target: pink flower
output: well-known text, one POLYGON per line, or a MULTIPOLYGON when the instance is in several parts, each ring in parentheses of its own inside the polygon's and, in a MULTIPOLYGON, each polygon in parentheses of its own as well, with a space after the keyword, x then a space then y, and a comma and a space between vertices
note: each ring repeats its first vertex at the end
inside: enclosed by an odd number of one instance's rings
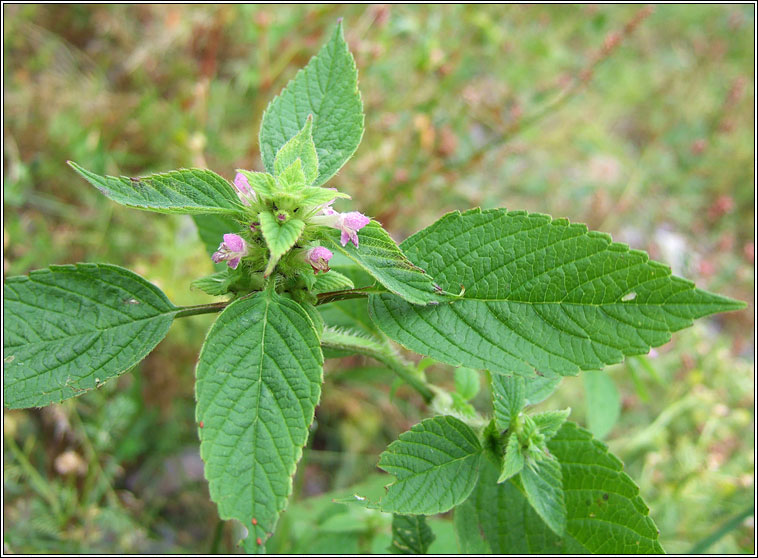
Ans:
POLYGON ((312 266, 315 275, 320 271, 325 272, 329 271, 328 261, 333 257, 333 253, 325 247, 317 246, 308 250, 305 255, 307 262, 312 266))
POLYGON ((341 230, 341 243, 344 247, 350 240, 357 248, 359 244, 357 232, 371 221, 371 219, 359 212, 339 213, 332 209, 331 202, 322 207, 322 215, 312 218, 313 223, 329 226, 341 230))
POLYGON ((257 197, 246 176, 241 173, 237 173, 234 180, 234 185, 237 191, 237 194, 244 205, 249 206, 257 201, 257 197))
POLYGON ((216 263, 227 260, 229 268, 236 269, 242 257, 245 257, 248 253, 248 248, 243 238, 235 234, 223 234, 223 241, 220 245, 218 250, 212 255, 212 260, 216 263))

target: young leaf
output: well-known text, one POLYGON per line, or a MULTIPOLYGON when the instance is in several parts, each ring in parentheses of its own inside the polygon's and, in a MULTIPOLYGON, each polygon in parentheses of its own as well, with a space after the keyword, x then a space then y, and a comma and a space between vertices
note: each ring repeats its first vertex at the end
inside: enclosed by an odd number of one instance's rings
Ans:
POLYGON ((305 224, 302 220, 296 219, 290 219, 284 223, 280 224, 275 216, 269 212, 260 212, 259 219, 262 233, 270 252, 270 257, 269 262, 265 271, 265 275, 269 275, 273 270, 276 264, 279 260, 297 241, 305 228, 305 224))
POLYGON ((283 195, 288 195, 294 199, 300 191, 306 187, 306 179, 301 159, 297 159, 278 174, 277 179, 280 189, 280 197, 283 195))
POLYGON ((464 367, 460 367, 455 370, 454 374, 455 388, 457 393, 466 401, 474 398, 478 393, 480 385, 480 380, 479 371, 464 367))
POLYGON ((584 225, 570 224, 564 219, 552 220, 549 216, 501 209, 450 214, 403 242, 402 248, 412 262, 422 267, 446 290, 453 291, 462 284, 466 292, 459 300, 430 307, 415 306, 390 295, 374 295, 369 302, 373 318, 386 334, 411 350, 456 366, 467 366, 507 374, 533 375, 535 369, 550 375, 570 375, 620 362, 624 356, 646 354, 650 348, 666 344, 673 332, 691 325, 694 319, 709 314, 740 309, 744 303, 697 289, 691 282, 671 275, 670 268, 649 260, 647 254, 610 241, 609 235, 588 231, 584 225))
POLYGON ((97 175, 69 160, 71 167, 106 196, 116 202, 129 207, 163 213, 196 214, 240 214, 241 204, 231 185, 223 178, 210 170, 198 169, 181 169, 137 178, 106 176, 97 175))
POLYGON ((537 374, 530 377, 524 377, 525 383, 525 401, 526 405, 535 405, 543 401, 555 391, 561 382, 563 376, 546 376, 543 374, 537 374))
POLYGON ((324 229, 323 242, 331 249, 343 254, 370 274, 390 291, 412 304, 425 305, 446 300, 436 289, 432 277, 410 262, 394 241, 378 222, 372 221, 358 232, 360 243, 358 248, 349 242, 343 247, 340 241, 341 232, 336 229, 324 229))
POLYGON ((193 288, 201 290, 207 294, 214 296, 220 296, 227 293, 231 284, 234 279, 234 276, 230 274, 228 269, 225 269, 207 276, 196 279, 191 283, 191 288, 193 288))
POLYGON ((462 421, 450 416, 437 416, 423 421, 404 433, 381 454, 378 466, 397 477, 397 481, 388 487, 387 493, 380 502, 381 511, 405 514, 418 514, 431 515, 447 511, 465 500, 475 485, 479 474, 479 463, 481 455, 481 446, 475 433, 462 421))
POLYGON ((278 189, 275 177, 268 173, 250 171, 242 169, 238 169, 236 172, 243 174, 248 180, 248 182, 257 196, 268 199, 274 198, 277 194, 278 189))
POLYGON ((335 270, 330 270, 329 272, 322 274, 313 276, 313 282, 310 290, 315 294, 330 292, 354 288, 354 284, 349 278, 335 270))
POLYGON ((392 542, 389 548, 390 552, 394 554, 426 554, 429 547, 436 537, 427 523, 424 515, 402 515, 394 514, 392 524, 392 542))
POLYGON ((324 183, 335 174, 357 149, 363 133, 363 109, 357 84, 357 71, 354 59, 345 41, 340 23, 329 41, 266 108, 261 125, 259 142, 265 168, 270 172, 275 172, 275 158, 282 146, 302 129, 310 115, 313 115, 312 135, 318 157, 318 175, 313 184, 317 186, 324 183))
POLYGON ((525 461, 524 456, 521 450, 518 436, 514 433, 509 436, 505 454, 501 473, 497 481, 499 484, 511 478, 520 473, 524 467, 525 461))
POLYGON ((537 461, 522 468, 519 476, 528 501, 532 507, 556 535, 563 536, 566 528, 566 506, 564 497, 562 473, 560 464, 554 459, 550 458, 537 461))
POLYGON ((496 374, 491 374, 491 386, 495 420, 497 425, 500 430, 508 430, 526 404, 525 397, 525 378, 518 376, 507 376, 496 374))
POLYGON ((552 411, 547 411, 533 415, 531 417, 540 432, 544 437, 546 442, 552 439, 566 421, 571 411, 570 407, 569 409, 552 411))
POLYGON ((247 550, 262 551, 266 536, 272 532, 292 490, 292 478, 301 455, 320 395, 323 361, 316 332, 306 312, 293 301, 265 291, 232 303, 224 310, 210 330, 200 355, 196 373, 197 420, 200 425, 201 451, 212 500, 217 503, 221 519, 238 519, 250 532, 245 544, 247 550))
POLYGON ((179 308, 173 305, 157 287, 130 271, 114 265, 100 264, 78 264, 33 271, 27 276, 10 277, 5 280, 3 319, 4 343, 4 405, 9 408, 21 408, 46 405, 80 395, 125 372, 142 360, 165 336, 179 308))
POLYGON ((312 115, 309 115, 303 128, 281 147, 275 158, 274 165, 274 173, 277 177, 299 159, 304 177, 305 184, 310 185, 315 181, 318 175, 318 157, 312 135, 312 126, 313 120, 312 115))
POLYGON ((608 374, 602 371, 589 371, 583 375, 583 381, 586 399, 586 412, 587 426, 596 438, 603 439, 613 428, 618 419, 621 408, 620 396, 615 384, 608 374))
POLYGON ((622 463, 609 453, 605 445, 593 439, 590 433, 567 421, 558 433, 548 444, 549 450, 561 465, 566 511, 566 528, 564 537, 558 537, 536 513, 523 494, 512 481, 497 484, 498 468, 490 459, 482 459, 480 479, 470 498, 455 510, 454 524, 465 550, 485 546, 491 552, 498 554, 647 554, 664 552, 658 541, 658 532, 646 506, 639 496, 639 489, 622 470, 622 463))
POLYGON ((348 199, 351 197, 347 194, 334 190, 336 189, 317 187, 306 187, 298 192, 299 204, 306 206, 315 206, 325 204, 337 198, 348 199))

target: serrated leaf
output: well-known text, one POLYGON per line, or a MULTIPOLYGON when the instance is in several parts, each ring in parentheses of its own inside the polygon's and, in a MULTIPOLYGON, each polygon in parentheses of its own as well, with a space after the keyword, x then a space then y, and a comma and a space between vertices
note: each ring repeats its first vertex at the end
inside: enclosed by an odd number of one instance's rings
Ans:
POLYGON ((586 412, 587 426, 596 438, 603 439, 612 430, 618 419, 621 408, 620 396, 615 384, 606 372, 599 371, 589 371, 583 375, 583 382, 586 400, 586 412))
POLYGON ((424 269, 447 291, 454 292, 461 283, 466 291, 460 299, 432 307, 415 306, 390 295, 373 295, 369 303, 373 318, 386 334, 411 350, 456 366, 467 366, 507 374, 533 375, 535 370, 554 375, 569 375, 619 362, 626 356, 642 354, 669 341, 672 332, 689 326, 696 317, 743 308, 743 303, 697 289, 691 282, 671 275, 670 268, 649 260, 647 254, 610 241, 610 235, 588 231, 585 226, 539 214, 499 209, 450 213, 401 244, 409 259, 424 269))
POLYGON ((226 294, 229 290, 233 278, 227 270, 223 270, 213 274, 193 280, 191 284, 191 288, 198 289, 212 296, 220 296, 226 294))
POLYGON ((309 115, 313 115, 312 137, 317 151, 319 172, 314 184, 321 185, 334 175, 356 150, 363 134, 363 109, 357 84, 357 71, 354 59, 344 39, 341 24, 338 24, 330 40, 309 62, 268 106, 262 120, 259 140, 263 162, 268 172, 274 172, 275 155, 283 145, 303 128, 309 115))
POLYGON ((78 264, 33 271, 27 276, 10 277, 5 280, 3 318, 4 344, 4 405, 10 409, 47 405, 80 395, 125 372, 142 360, 165 336, 178 310, 156 286, 130 271, 115 265, 101 264, 78 264))
POLYGON ((278 189, 275 177, 269 173, 249 171, 242 169, 238 169, 236 172, 243 174, 248 180, 248 182, 256 194, 256 195, 265 199, 272 199, 277 195, 278 189))
POLYGON ((475 485, 478 477, 481 446, 476 434, 465 423, 451 416, 437 416, 423 421, 404 433, 381 454, 378 466, 398 478, 390 487, 380 503, 382 511, 405 514, 416 514, 431 515, 447 511, 465 500, 475 485))
POLYGON ((523 493, 511 481, 497 485, 498 466, 488 459, 482 459, 480 479, 470 498, 456 509, 454 521, 460 539, 464 540, 469 548, 486 545, 490 552, 498 554, 646 554, 664 552, 658 541, 658 532, 646 506, 639 496, 639 489, 623 471, 622 463, 610 453, 605 445, 593 439, 590 433, 567 421, 558 433, 548 444, 549 450, 561 465, 567 517, 565 535, 561 538, 554 534, 531 507, 523 493))
POLYGON ((269 262, 265 271, 265 275, 269 275, 273 270, 280 258, 292 248, 299 238, 305 228, 305 224, 302 220, 296 219, 290 219, 281 225, 274 215, 269 212, 260 212, 259 219, 262 233, 270 252, 270 257, 269 262))
POLYGON ((525 459, 520 447, 518 436, 514 433, 509 436, 503 461, 503 467, 497 482, 501 483, 519 474, 524 467, 525 459))
POLYGON ((277 153, 274 162, 274 173, 277 177, 293 164, 296 160, 300 160, 305 184, 310 185, 315 181, 318 175, 318 158, 312 135, 312 126, 313 120, 312 115, 309 115, 303 128, 283 145, 277 153))
MULTIPOLYGON (((211 255, 218 250, 223 239, 223 235, 229 233, 234 233, 240 230, 240 224, 235 220, 229 217, 223 215, 209 214, 198 214, 191 216, 197 227, 199 238, 203 243, 208 254, 211 255)), ((221 262, 220 264, 216 264, 219 268, 227 266, 226 262, 221 262)))
POLYGON ((544 437, 546 442, 552 439, 566 421, 571 412, 571 408, 563 410, 547 411, 533 415, 531 417, 540 432, 544 437))
POLYGON ((335 270, 331 270, 326 273, 314 276, 314 280, 310 289, 312 293, 316 294, 336 291, 348 289, 353 289, 354 285, 351 279, 335 270))
POLYGON ((355 247, 350 241, 343 247, 340 241, 341 232, 336 229, 324 229, 323 242, 330 248, 346 256, 356 264, 366 271, 391 292, 414 305, 434 304, 447 299, 436 290, 434 280, 423 269, 412 264, 389 235, 378 222, 372 221, 358 232, 359 247, 355 247))
POLYGON ((392 542, 389 549, 392 554, 426 554, 429 547, 436 538, 428 524, 424 515, 402 515, 394 514, 392 524, 392 542))
POLYGON ((232 303, 223 311, 209 332, 199 358, 196 387, 198 431, 201 439, 200 449, 212 500, 217 504, 221 519, 238 519, 250 532, 245 545, 248 550, 263 551, 265 546, 256 544, 257 537, 263 542, 273 530, 292 490, 292 478, 301 455, 320 395, 323 361, 317 336, 310 319, 302 307, 293 301, 267 291, 232 303))
POLYGON ((464 367, 458 367, 454 373, 454 379, 456 392, 465 400, 471 400, 477 395, 480 385, 480 379, 479 372, 476 370, 464 367))
POLYGON ((306 179, 301 160, 297 159, 278 174, 277 179, 280 190, 277 195, 279 197, 287 196, 294 200, 299 198, 299 193, 306 185, 306 179))
POLYGON ((334 190, 336 189, 317 187, 306 187, 299 192, 299 203, 304 206, 316 206, 325 204, 337 198, 348 199, 351 197, 347 194, 334 190))
POLYGON ((506 376, 498 374, 491 374, 491 385, 495 422, 500 430, 505 430, 510 428, 526 404, 525 397, 525 378, 518 376, 506 376))
POLYGON ((554 533, 560 536, 564 535, 566 527, 566 505, 564 497, 562 472, 560 464, 556 460, 548 458, 529 464, 522 468, 519 476, 528 501, 532 507, 554 533))
POLYGON ((535 405, 543 401, 555 391, 562 381, 562 376, 546 376, 538 374, 530 377, 524 377, 525 383, 525 401, 526 405, 535 405))
POLYGON ((163 213, 198 214, 239 214, 242 208, 232 186, 223 178, 210 170, 200 169, 181 169, 137 178, 106 176, 97 175, 69 160, 69 165, 79 174, 99 190, 107 197, 116 202, 133 208, 163 213))

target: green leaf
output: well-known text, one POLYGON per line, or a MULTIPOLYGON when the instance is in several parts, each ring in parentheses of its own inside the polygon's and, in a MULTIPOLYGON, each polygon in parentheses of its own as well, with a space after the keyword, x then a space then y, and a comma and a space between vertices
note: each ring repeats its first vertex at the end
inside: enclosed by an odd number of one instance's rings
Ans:
POLYGON ((381 454, 378 466, 397 477, 397 481, 388 487, 387 493, 380 502, 381 511, 405 514, 418 514, 431 515, 447 511, 465 500, 473 489, 478 478, 481 446, 475 433, 462 421, 450 416, 437 416, 423 421, 404 433, 381 454))
POLYGON ((281 257, 290 250, 298 240, 305 228, 305 224, 302 220, 296 219, 290 219, 281 225, 274 215, 269 212, 260 212, 259 219, 262 233, 270 252, 270 260, 264 273, 267 277, 271 273, 281 257))
POLYGON ((561 382, 563 376, 545 376, 540 374, 530 377, 524 377, 525 383, 525 401, 526 405, 535 405, 543 401, 555 391, 561 382))
POLYGON ((191 284, 191 288, 199 289, 207 294, 214 296, 220 296, 229 292, 229 288, 235 277, 230 274, 228 270, 223 270, 213 274, 193 280, 191 284))
POLYGON ((428 524, 424 515, 402 515, 394 514, 392 524, 392 542, 389 549, 392 554, 426 554, 429 547, 436 538, 428 524))
POLYGON ((129 207, 163 213, 198 214, 239 214, 243 209, 231 185, 223 178, 210 170, 198 169, 182 169, 136 178, 125 177, 101 176, 87 170, 69 160, 71 167, 106 196, 116 202, 129 207))
POLYGON ((526 404, 525 395, 525 378, 518 376, 507 376, 496 374, 491 374, 491 386, 495 420, 496 424, 500 430, 505 430, 510 428, 526 404))
POLYGON ((318 158, 312 135, 312 126, 313 120, 312 115, 309 115, 303 128, 281 147, 275 158, 274 165, 274 174, 278 176, 299 159, 304 176, 305 184, 310 185, 315 181, 318 175, 318 158))
POLYGON ((275 177, 268 173, 257 172, 241 169, 237 169, 237 172, 243 174, 248 180, 248 182, 257 196, 266 199, 273 199, 277 194, 278 189, 275 177))
POLYGON ((245 546, 250 551, 263 551, 264 547, 255 543, 258 537, 263 543, 274 528, 292 490, 292 478, 301 455, 320 395, 323 361, 316 332, 306 312, 295 302, 267 291, 234 302, 225 309, 210 330, 200 355, 196 375, 197 420, 200 425, 201 453, 212 499, 217 505, 221 519, 237 519, 250 531, 245 546))
POLYGON ((335 190, 331 188, 313 187, 306 187, 299 192, 299 203, 304 206, 316 206, 325 204, 337 198, 346 199, 350 199, 349 195, 335 190))
POLYGON ((331 270, 326 273, 314 276, 314 280, 310 290, 315 294, 337 291, 349 289, 353 289, 354 285, 351 279, 335 270, 331 270))
POLYGON ((691 282, 672 276, 669 267, 649 260, 647 254, 610 241, 609 235, 588 231, 585 226, 539 214, 499 209, 451 213, 403 242, 401 247, 411 261, 425 269, 445 289, 454 293, 461 283, 466 291, 460 299, 432 307, 415 306, 390 295, 372 295, 369 306, 376 322, 387 335, 415 352, 432 357, 452 365, 487 369, 493 372, 533 376, 535 369, 550 375, 570 375, 620 362, 625 356, 643 354, 669 341, 672 332, 689 326, 696 317, 743 308, 744 303, 696 289, 691 282))
POLYGON ((21 408, 46 405, 80 395, 125 372, 142 360, 165 336, 179 308, 173 305, 156 286, 130 271, 114 265, 100 264, 78 264, 33 271, 27 276, 8 277, 5 281, 3 319, 4 343, 4 405, 9 408, 21 408))
POLYGON ((486 545, 489 551, 498 554, 646 554, 664 552, 658 541, 658 532, 646 506, 639 496, 639 489, 623 471, 622 463, 610 453, 605 445, 593 439, 590 433, 567 421, 558 433, 548 444, 549 450, 561 465, 566 511, 566 529, 563 538, 555 535, 529 504, 526 497, 512 481, 497 484, 498 466, 489 459, 482 459, 480 479, 470 498, 456 509, 454 520, 459 539, 464 540, 467 548, 486 545))
POLYGON ((350 241, 343 247, 340 241, 341 232, 336 229, 324 229, 324 244, 347 257, 366 271, 390 291, 412 304, 424 305, 447 300, 436 290, 434 280, 420 268, 410 262, 387 232, 376 221, 372 221, 358 232, 359 247, 355 247, 350 241))
POLYGON ((570 408, 562 410, 547 411, 533 415, 531 417, 540 432, 544 437, 546 442, 552 439, 566 421, 571 412, 570 408))
POLYGON ((285 143, 303 128, 309 116, 313 115, 312 137, 317 151, 319 172, 314 184, 321 185, 334 175, 356 150, 363 135, 363 109, 357 84, 357 71, 354 59, 344 39, 341 24, 338 24, 331 39, 268 106, 262 120, 259 142, 265 168, 270 172, 274 172, 276 155, 285 143))
POLYGON ((454 374, 455 388, 457 393, 465 400, 471 400, 477 395, 480 385, 480 379, 479 372, 476 370, 464 367, 460 367, 455 370, 454 374))
MULTIPOLYGON (((229 233, 234 233, 240 230, 240 225, 235 219, 222 215, 208 214, 191 215, 197 227, 199 239, 204 243, 207 252, 210 255, 217 251, 223 239, 223 235, 229 233)), ((227 267, 226 261, 216 265, 220 267, 227 267)))
POLYGON ((281 191, 276 195, 279 197, 288 197, 293 200, 298 198, 299 191, 306 187, 306 179, 301 160, 297 159, 279 173, 277 179, 281 191))
POLYGON ((497 482, 501 483, 520 473, 524 467, 525 459, 520 447, 518 436, 514 432, 508 437, 502 470, 497 482))
POLYGON ((528 501, 532 507, 551 529, 555 533, 561 537, 565 532, 566 526, 566 506, 564 496, 561 466, 556 460, 548 458, 537 461, 523 467, 520 473, 520 479, 528 501))
POLYGON ((603 439, 613 428, 619 418, 621 407, 620 396, 615 384, 607 373, 600 371, 589 371, 583 375, 583 381, 586 399, 586 412, 587 426, 596 438, 603 439))
POLYGON ((515 484, 509 481, 497 484, 499 472, 497 465, 490 458, 483 458, 481 464, 481 472, 479 480, 471 495, 464 503, 457 507, 454 513, 454 525, 462 551, 466 553, 523 554, 558 554, 564 552, 563 541, 553 533, 532 508, 524 495, 515 484))

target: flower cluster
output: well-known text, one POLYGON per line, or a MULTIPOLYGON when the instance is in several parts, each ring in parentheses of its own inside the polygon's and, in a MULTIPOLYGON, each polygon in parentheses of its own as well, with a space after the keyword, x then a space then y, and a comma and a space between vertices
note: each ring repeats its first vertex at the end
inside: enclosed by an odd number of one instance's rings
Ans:
MULTIPOLYGON (((241 203, 250 210, 251 215, 255 215, 248 224, 251 235, 251 241, 246 241, 241 235, 229 233, 223 236, 223 240, 218 249, 212 256, 214 262, 226 261, 231 269, 237 269, 241 260, 251 254, 251 246, 255 244, 255 239, 261 231, 261 222, 257 219, 258 211, 271 209, 254 189, 246 175, 240 172, 235 177, 233 184, 241 203)), ((335 228, 341 231, 340 241, 343 247, 351 241, 356 248, 359 246, 358 231, 367 225, 370 221, 368 217, 357 211, 340 213, 331 208, 337 196, 332 200, 319 206, 304 207, 300 214, 308 217, 303 218, 307 224, 320 225, 335 228)), ((329 262, 334 255, 330 250, 320 245, 314 245, 300 252, 302 259, 312 267, 314 273, 329 271, 329 262)), ((273 204, 274 214, 280 223, 286 222, 292 213, 273 204)), ((268 196, 264 191, 263 197, 268 196)))

